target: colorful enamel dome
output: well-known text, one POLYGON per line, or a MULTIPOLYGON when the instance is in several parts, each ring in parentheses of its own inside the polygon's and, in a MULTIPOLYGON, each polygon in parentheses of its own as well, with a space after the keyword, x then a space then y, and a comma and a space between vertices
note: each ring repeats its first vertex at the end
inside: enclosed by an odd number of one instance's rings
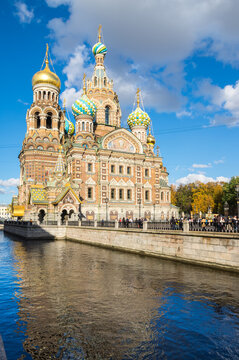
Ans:
POLYGON ((105 55, 107 53, 107 49, 105 45, 103 43, 99 42, 97 43, 93 46, 92 51, 94 55, 101 54, 105 55))
POLYGON ((143 111, 140 107, 137 107, 136 110, 131 113, 128 117, 127 122, 130 128, 134 127, 135 126, 145 126, 146 128, 148 127, 150 123, 150 119, 147 113, 143 111))
POLYGON ((69 136, 70 134, 70 136, 74 134, 75 129, 74 124, 65 117, 65 131, 69 136))
POLYGON ((72 106, 72 111, 74 116, 83 115, 88 115, 92 117, 94 117, 97 109, 96 106, 93 101, 92 101, 85 95, 84 95, 78 100, 76 100, 72 106))

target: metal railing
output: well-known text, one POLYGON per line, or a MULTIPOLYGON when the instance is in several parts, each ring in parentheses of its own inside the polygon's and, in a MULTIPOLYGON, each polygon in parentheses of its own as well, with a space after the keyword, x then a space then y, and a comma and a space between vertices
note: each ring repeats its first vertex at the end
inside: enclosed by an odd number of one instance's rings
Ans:
POLYGON ((97 227, 107 227, 114 228, 115 226, 115 221, 108 221, 100 220, 102 221, 97 221, 97 227))
POLYGON ((89 226, 94 227, 94 220, 82 220, 81 222, 81 226, 89 226))
POLYGON ((189 230, 192 231, 201 231, 212 232, 231 233, 239 233, 239 223, 231 223, 225 224, 227 223, 206 224, 198 223, 196 224, 189 222, 189 230))
POLYGON ((182 222, 178 222, 162 221, 151 221, 147 223, 147 229, 158 230, 183 230, 183 224, 182 222))
POLYGON ((119 221, 119 228, 127 228, 138 229, 142 229, 143 227, 143 221, 141 220, 131 221, 127 221, 127 220, 125 221, 119 221))

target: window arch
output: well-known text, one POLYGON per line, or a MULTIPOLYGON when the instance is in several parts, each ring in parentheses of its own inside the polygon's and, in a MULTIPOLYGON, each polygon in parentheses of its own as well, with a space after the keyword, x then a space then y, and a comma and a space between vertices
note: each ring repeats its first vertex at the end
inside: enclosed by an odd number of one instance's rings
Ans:
POLYGON ((52 129, 52 113, 50 112, 47 113, 46 124, 46 128, 48 129, 52 129))
POLYGON ((109 121, 110 107, 108 106, 106 106, 105 111, 105 124, 108 125, 109 125, 109 121))
POLYGON ((41 124, 40 115, 39 117, 39 112, 37 112, 34 114, 36 123, 36 128, 40 128, 41 124))

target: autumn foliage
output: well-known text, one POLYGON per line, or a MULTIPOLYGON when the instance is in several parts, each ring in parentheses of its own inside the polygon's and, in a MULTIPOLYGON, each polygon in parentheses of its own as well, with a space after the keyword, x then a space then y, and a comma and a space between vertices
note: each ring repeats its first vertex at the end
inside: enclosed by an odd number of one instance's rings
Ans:
POLYGON ((224 203, 227 201, 229 205, 229 211, 230 215, 235 215, 237 210, 236 205, 236 185, 239 184, 239 177, 232 177, 229 183, 217 182, 210 182, 205 184, 200 182, 197 182, 184 185, 180 185, 177 187, 174 185, 171 186, 171 198, 172 204, 178 206, 180 210, 187 214, 194 213, 200 213, 204 214, 210 212, 214 214, 223 214, 224 203))

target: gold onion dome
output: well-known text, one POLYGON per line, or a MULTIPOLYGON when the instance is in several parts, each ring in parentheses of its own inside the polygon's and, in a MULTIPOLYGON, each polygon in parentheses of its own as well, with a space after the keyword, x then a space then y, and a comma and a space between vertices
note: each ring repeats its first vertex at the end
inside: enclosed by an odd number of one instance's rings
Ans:
POLYGON ((147 142, 149 145, 153 145, 154 146, 156 141, 155 138, 151 133, 150 127, 149 129, 149 133, 147 137, 147 142))
POLYGON ((53 72, 51 71, 49 67, 48 52, 48 43, 47 46, 45 58, 44 60, 45 64, 45 68, 35 73, 32 79, 32 85, 33 87, 38 84, 49 84, 53 85, 59 89, 60 91, 61 83, 59 77, 53 72))

